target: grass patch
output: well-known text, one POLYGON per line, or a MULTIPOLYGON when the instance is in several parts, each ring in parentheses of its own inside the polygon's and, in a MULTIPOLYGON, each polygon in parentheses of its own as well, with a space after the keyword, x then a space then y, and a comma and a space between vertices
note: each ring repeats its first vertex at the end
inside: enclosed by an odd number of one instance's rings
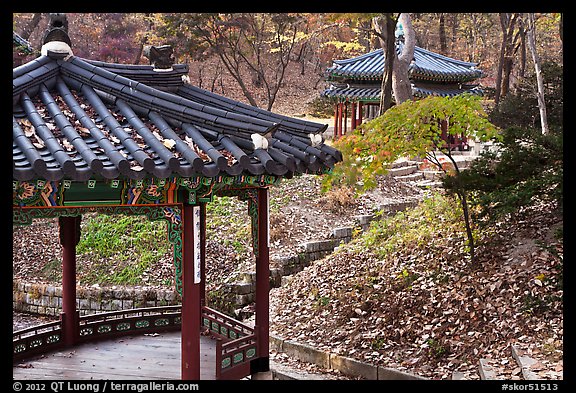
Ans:
POLYGON ((452 198, 436 193, 426 198, 415 208, 400 212, 393 216, 373 221, 369 229, 360 239, 356 249, 361 252, 366 249, 370 249, 377 255, 382 258, 394 252, 404 249, 424 249, 431 250, 441 237, 456 237, 464 239, 465 234, 464 223, 461 210, 459 204, 452 198))
POLYGON ((172 245, 168 242, 166 223, 162 221, 151 221, 142 216, 114 215, 116 216, 96 215, 94 216, 86 216, 83 220, 82 235, 77 247, 77 253, 80 257, 84 255, 92 262, 87 266, 80 265, 78 270, 82 284, 99 284, 136 285, 142 283, 142 275, 164 254, 172 249, 172 245))

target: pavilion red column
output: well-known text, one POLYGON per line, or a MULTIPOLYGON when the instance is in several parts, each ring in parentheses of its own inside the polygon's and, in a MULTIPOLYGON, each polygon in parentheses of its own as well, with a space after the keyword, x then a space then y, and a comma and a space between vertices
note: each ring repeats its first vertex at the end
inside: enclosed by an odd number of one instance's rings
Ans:
MULTIPOLYGON (((181 376, 183 380, 200 380, 200 322, 201 318, 200 291, 201 287, 199 283, 195 281, 195 268, 199 270, 199 264, 195 262, 194 243, 194 233, 199 230, 194 224, 194 214, 200 215, 200 206, 196 207, 192 205, 184 204, 183 209, 183 230, 182 263, 182 300, 181 323, 181 376)), ((199 277, 203 280, 205 277, 199 277)))
MULTIPOLYGON (((205 257, 206 243, 206 203, 201 203, 200 208, 200 241, 201 251, 200 253, 201 257, 200 264, 201 262, 200 272, 201 270, 200 293, 200 301, 201 307, 206 306, 206 279, 205 281, 206 273, 205 257)), ((202 318, 200 315, 200 325, 202 325, 202 318)))
POLYGON ((356 127, 357 126, 356 121, 357 117, 356 112, 356 108, 357 106, 355 102, 352 102, 351 105, 351 131, 353 131, 356 127))
POLYGON ((334 139, 337 139, 338 133, 338 118, 339 110, 339 106, 338 102, 335 106, 334 113, 334 129, 333 131, 334 135, 334 139))
POLYGON ((258 188, 258 252, 256 258, 256 290, 255 313, 255 326, 257 330, 259 372, 269 371, 269 291, 270 287, 269 278, 270 273, 269 266, 269 194, 267 188, 258 188))
POLYGON ((342 131, 342 135, 345 135, 347 132, 348 114, 348 103, 346 100, 343 105, 343 124, 344 126, 342 131))
POLYGON ((360 100, 358 103, 358 117, 357 126, 359 126, 362 124, 363 120, 363 104, 360 100))
POLYGON ((65 346, 72 346, 76 344, 79 336, 79 318, 76 306, 76 246, 80 238, 80 216, 72 217, 59 217, 59 236, 63 251, 62 270, 62 312, 60 317, 62 332, 62 340, 65 346))
POLYGON ((343 103, 339 102, 338 105, 338 112, 339 110, 338 119, 338 132, 337 136, 339 137, 342 136, 343 124, 343 107, 344 107, 343 103))

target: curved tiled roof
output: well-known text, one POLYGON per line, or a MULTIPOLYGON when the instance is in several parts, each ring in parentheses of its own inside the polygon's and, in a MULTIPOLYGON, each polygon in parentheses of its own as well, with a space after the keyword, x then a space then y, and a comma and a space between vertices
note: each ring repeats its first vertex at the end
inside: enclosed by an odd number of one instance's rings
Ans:
POLYGON ((467 93, 478 95, 482 95, 483 93, 482 89, 477 85, 468 85, 446 84, 418 83, 412 85, 413 95, 417 97, 436 96, 449 97, 467 93))
POLYGON ((365 101, 380 101, 381 88, 371 86, 367 87, 363 86, 338 85, 332 84, 329 88, 325 89, 321 94, 322 96, 335 98, 340 99, 348 99, 352 101, 362 100, 365 101))
MULTIPOLYGON (((367 86, 355 85, 357 86, 332 84, 330 87, 322 92, 322 96, 335 98, 343 100, 346 99, 352 101, 379 101, 381 93, 381 86, 367 86)), ((441 84, 416 82, 412 84, 412 94, 416 97, 437 96, 454 96, 465 93, 469 93, 479 95, 483 95, 482 91, 477 85, 441 84)))
POLYGON ((18 48, 22 53, 26 54, 30 54, 34 53, 34 50, 30 43, 15 32, 13 30, 13 46, 18 48))
MULTIPOLYGON (((419 47, 415 47, 414 54, 414 60, 411 64, 409 70, 409 75, 412 80, 424 80, 444 82, 466 82, 474 80, 483 76, 482 71, 476 68, 478 63, 466 62, 447 57, 424 49, 419 47)), ((382 48, 350 59, 338 60, 334 60, 332 66, 327 69, 327 72, 329 80, 339 80, 348 78, 353 79, 381 79, 383 74, 384 66, 384 53, 382 48)), ((397 52, 400 52, 403 44, 401 42, 396 45, 397 52)))
POLYGON ((232 175, 259 175, 290 176, 301 173, 319 173, 329 169, 342 158, 340 152, 308 134, 322 134, 327 125, 291 118, 253 107, 192 86, 181 80, 187 72, 186 66, 176 65, 168 70, 156 70, 151 66, 123 65, 86 60, 72 55, 67 56, 51 52, 13 69, 13 178, 20 181, 39 179, 52 181, 64 179, 83 181, 90 179, 129 179, 232 175))

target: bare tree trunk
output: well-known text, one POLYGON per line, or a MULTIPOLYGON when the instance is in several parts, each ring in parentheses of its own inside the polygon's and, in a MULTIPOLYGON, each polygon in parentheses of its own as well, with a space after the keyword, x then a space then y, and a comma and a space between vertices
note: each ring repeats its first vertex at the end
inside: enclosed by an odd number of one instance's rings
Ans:
POLYGON ((509 13, 499 13, 502 32, 502 36, 499 61, 498 65, 497 72, 495 87, 495 105, 499 104, 501 93, 502 80, 503 68, 505 60, 505 51, 508 31, 507 27, 509 18, 509 13))
POLYGON ((393 66, 396 56, 395 50, 394 33, 396 22, 390 13, 386 13, 383 17, 377 17, 373 18, 373 24, 382 48, 384 52, 384 57, 385 61, 384 66, 384 71, 381 88, 379 115, 381 115, 392 106, 392 82, 393 66))
POLYGON ((445 20, 445 15, 444 13, 440 13, 439 18, 439 29, 440 49, 440 53, 443 55, 447 55, 447 41, 446 37, 445 20))
POLYGON ((360 21, 360 24, 362 28, 359 34, 358 39, 359 44, 363 46, 364 47, 366 52, 370 52, 372 50, 370 30, 370 26, 371 22, 369 21, 360 21))
POLYGON ((497 106, 500 100, 508 94, 510 82, 510 76, 513 64, 514 43, 518 39, 519 35, 514 35, 515 24, 520 14, 500 13, 500 19, 502 30, 502 40, 500 58, 496 86, 496 93, 495 102, 497 106))
POLYGON ((412 99, 412 88, 408 73, 410 64, 414 58, 415 40, 416 39, 410 16, 408 13, 401 13, 398 22, 401 23, 404 31, 404 45, 401 53, 394 61, 392 84, 392 88, 396 104, 400 104, 405 101, 412 99))
POLYGON ((532 56, 537 80, 537 91, 538 105, 540 113, 540 117, 542 130, 542 134, 548 134, 549 130, 548 127, 544 89, 544 85, 540 63, 540 60, 537 51, 535 34, 536 36, 536 30, 534 13, 528 13, 527 16, 528 26, 527 30, 528 46, 532 56))
POLYGON ((382 16, 373 18, 374 32, 378 37, 385 53, 385 57, 384 72, 382 84, 379 115, 382 115, 391 105, 391 99, 390 90, 392 93, 396 104, 412 99, 412 91, 411 84, 408 73, 409 67, 414 57, 414 51, 416 38, 412 24, 410 15, 405 13, 400 14, 396 23, 391 13, 387 13, 382 16), (401 23, 404 31, 404 43, 401 54, 397 56, 394 31, 397 23, 401 23))
POLYGON ((457 35, 458 30, 459 20, 458 18, 459 14, 457 13, 452 13, 451 16, 452 22, 451 51, 453 53, 455 52, 455 48, 457 35))
POLYGON ((520 72, 519 74, 521 78, 524 77, 525 73, 526 61, 526 30, 523 22, 522 25, 520 37, 521 40, 520 45, 521 56, 520 65, 520 72))
POLYGON ((140 43, 139 44, 138 50, 136 54, 132 63, 136 65, 140 64, 141 59, 143 52, 144 47, 148 42, 148 32, 149 32, 153 32, 154 26, 154 22, 152 18, 152 14, 150 13, 146 13, 145 12, 144 17, 148 22, 148 31, 143 36, 140 43))
POLYGON ((34 13, 32 18, 24 27, 19 35, 25 40, 29 40, 30 37, 33 31, 35 30, 39 23, 41 19, 42 15, 42 13, 34 13))

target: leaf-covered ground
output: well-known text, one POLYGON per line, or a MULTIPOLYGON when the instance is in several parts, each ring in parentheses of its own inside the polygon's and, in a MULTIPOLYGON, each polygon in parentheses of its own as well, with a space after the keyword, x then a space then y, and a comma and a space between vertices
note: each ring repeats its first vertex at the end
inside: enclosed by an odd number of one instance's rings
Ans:
POLYGON ((480 358, 492 359, 498 379, 521 379, 521 371, 512 356, 511 345, 516 345, 539 361, 533 370, 541 379, 562 379, 563 330, 562 275, 563 243, 555 238, 556 231, 562 228, 562 218, 545 206, 539 206, 501 224, 493 234, 484 236, 483 245, 477 249, 478 263, 472 267, 466 259, 462 239, 453 228, 450 219, 442 224, 445 230, 438 230, 440 217, 425 217, 432 210, 419 208, 390 220, 331 256, 315 263, 296 275, 283 287, 272 290, 271 333, 329 351, 371 363, 406 371, 434 379, 450 379, 455 371, 462 373, 468 379, 478 379, 478 363, 480 358), (427 220, 432 230, 427 234, 422 226, 427 220))

